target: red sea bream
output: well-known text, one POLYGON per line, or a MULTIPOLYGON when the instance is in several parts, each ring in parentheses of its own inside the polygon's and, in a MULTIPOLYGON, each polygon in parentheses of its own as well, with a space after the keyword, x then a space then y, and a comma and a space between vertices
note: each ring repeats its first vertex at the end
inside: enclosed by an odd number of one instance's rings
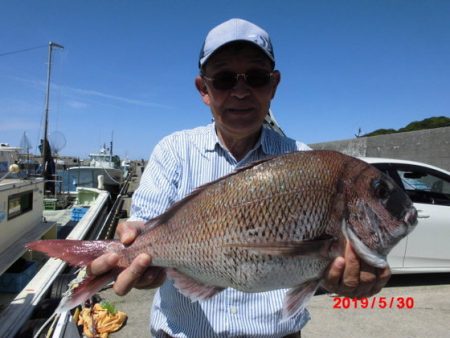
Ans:
POLYGON ((335 257, 342 254, 345 242, 349 241, 362 260, 375 267, 387 267, 386 256, 395 244, 413 229, 417 221, 417 213, 407 195, 387 176, 361 160, 332 151, 306 151, 287 154, 255 163, 230 175, 203 186, 172 206, 163 214, 147 223, 147 229, 128 248, 115 241, 82 241, 54 240, 31 242, 27 247, 64 260, 73 265, 86 266, 89 262, 105 252, 116 252, 120 255, 119 269, 100 277, 89 277, 75 289, 65 307, 73 307, 94 293, 112 279, 139 254, 144 252, 152 255, 152 265, 163 267, 180 292, 194 300, 200 300, 211 297, 225 288, 230 287, 246 292, 258 292, 289 287, 284 301, 283 316, 288 318, 302 311, 322 280, 324 272, 335 257))

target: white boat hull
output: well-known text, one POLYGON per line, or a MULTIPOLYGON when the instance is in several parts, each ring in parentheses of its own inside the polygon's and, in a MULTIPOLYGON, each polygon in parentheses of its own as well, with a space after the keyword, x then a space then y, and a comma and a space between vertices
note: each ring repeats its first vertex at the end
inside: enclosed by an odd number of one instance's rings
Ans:
POLYGON ((118 188, 122 184, 123 180, 123 174, 121 170, 116 168, 102 168, 94 167, 85 166, 81 167, 73 167, 68 169, 69 175, 69 179, 74 187, 79 187, 102 188, 99 184, 99 176, 103 176, 103 181, 104 189, 108 190, 118 188))
POLYGON ((6 179, 0 182, 0 274, 5 271, 8 267, 26 251, 22 245, 18 244, 22 239, 31 240, 39 239, 48 229, 51 225, 43 222, 43 212, 44 182, 42 178, 33 178, 29 179, 6 179))

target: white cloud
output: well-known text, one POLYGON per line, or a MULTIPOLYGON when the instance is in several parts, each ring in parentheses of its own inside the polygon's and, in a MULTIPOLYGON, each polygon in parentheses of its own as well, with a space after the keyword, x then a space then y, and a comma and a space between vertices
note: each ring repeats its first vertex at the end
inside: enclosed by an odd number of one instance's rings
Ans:
POLYGON ((92 96, 101 98, 114 100, 117 101, 128 104, 143 106, 169 109, 172 107, 155 102, 151 102, 123 97, 108 94, 93 90, 88 90, 63 86, 60 88, 64 91, 65 90, 69 90, 82 95, 92 96))
POLYGON ((67 105, 75 109, 83 109, 88 107, 89 105, 84 102, 72 100, 71 100, 67 102, 67 105))
POLYGON ((1 121, 0 126, 0 131, 6 132, 7 131, 14 131, 19 130, 17 131, 30 130, 38 129, 40 128, 40 124, 36 122, 24 120, 9 120, 7 121, 1 121))
MULTIPOLYGON (((94 90, 88 89, 76 88, 68 86, 60 85, 52 83, 52 88, 60 91, 62 95, 67 96, 75 97, 80 104, 83 100, 83 96, 97 97, 103 99, 113 100, 117 102, 121 102, 127 104, 150 107, 160 108, 167 109, 171 109, 172 107, 161 103, 141 100, 109 94, 94 90)), ((46 85, 45 81, 25 79, 26 78, 13 77, 9 77, 19 81, 24 82, 30 84, 35 87, 38 87, 45 90, 46 85)))

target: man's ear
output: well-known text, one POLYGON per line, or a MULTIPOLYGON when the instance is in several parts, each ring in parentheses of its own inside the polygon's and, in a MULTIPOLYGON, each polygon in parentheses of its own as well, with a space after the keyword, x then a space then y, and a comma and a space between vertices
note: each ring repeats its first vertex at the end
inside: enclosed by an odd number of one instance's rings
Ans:
POLYGON ((210 102, 209 98, 208 89, 205 83, 201 77, 199 76, 198 75, 195 79, 195 85, 198 91, 202 97, 203 102, 207 105, 209 106, 209 102, 210 102))
POLYGON ((200 94, 201 95, 203 96, 207 94, 208 92, 207 87, 203 80, 200 76, 197 76, 195 79, 195 85, 200 94))
POLYGON ((274 70, 273 74, 272 85, 273 90, 272 95, 272 99, 274 98, 276 91, 277 88, 281 80, 281 75, 279 71, 278 70, 274 70))

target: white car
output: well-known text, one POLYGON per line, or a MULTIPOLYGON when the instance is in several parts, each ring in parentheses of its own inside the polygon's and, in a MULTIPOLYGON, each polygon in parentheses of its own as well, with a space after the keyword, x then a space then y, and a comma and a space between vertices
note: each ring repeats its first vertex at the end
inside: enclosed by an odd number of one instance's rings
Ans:
POLYGON ((450 173, 440 168, 423 163, 410 161, 380 158, 367 158, 360 158, 373 165, 393 178, 399 186, 403 188, 412 200, 418 212, 418 223, 415 229, 405 238, 396 245, 387 257, 393 273, 417 273, 440 272, 450 272, 450 173))

